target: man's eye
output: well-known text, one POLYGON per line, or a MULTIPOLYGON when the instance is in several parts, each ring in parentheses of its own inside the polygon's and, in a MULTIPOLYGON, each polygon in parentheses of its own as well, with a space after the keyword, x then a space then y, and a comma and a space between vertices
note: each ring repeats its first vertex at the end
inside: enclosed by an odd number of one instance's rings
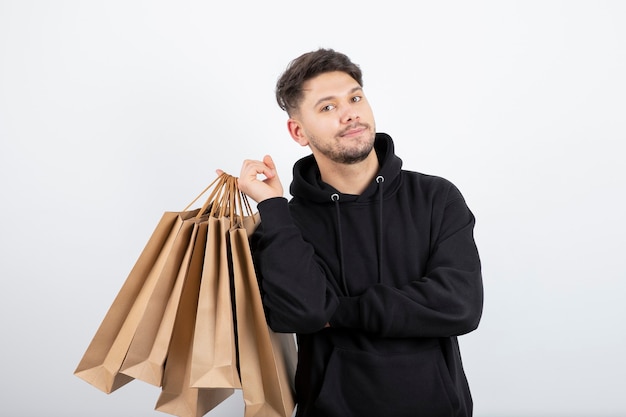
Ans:
POLYGON ((327 105, 323 107, 322 107, 321 111, 323 112, 327 112, 334 109, 335 107, 334 105, 330 104, 328 105, 327 105))
POLYGON ((353 103, 354 102, 358 102, 362 100, 362 97, 360 96, 356 96, 352 98, 353 103))

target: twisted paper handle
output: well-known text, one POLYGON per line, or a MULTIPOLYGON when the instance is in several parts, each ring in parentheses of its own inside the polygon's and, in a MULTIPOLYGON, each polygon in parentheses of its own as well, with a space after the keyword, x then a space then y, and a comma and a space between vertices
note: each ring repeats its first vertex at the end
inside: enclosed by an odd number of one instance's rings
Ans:
POLYGON ((183 211, 186 211, 207 192, 211 190, 209 196, 201 208, 196 217, 201 217, 208 214, 209 216, 221 218, 227 216, 230 220, 231 227, 240 224, 243 216, 252 216, 252 210, 248 196, 239 190, 238 185, 238 178, 223 172, 201 192, 192 202, 187 205, 183 211))

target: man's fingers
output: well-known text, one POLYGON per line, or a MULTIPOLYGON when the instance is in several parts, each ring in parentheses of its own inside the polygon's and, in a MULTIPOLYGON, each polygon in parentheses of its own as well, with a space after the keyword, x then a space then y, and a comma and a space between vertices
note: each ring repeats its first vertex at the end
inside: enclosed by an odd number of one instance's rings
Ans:
POLYGON ((245 160, 242 171, 242 176, 244 175, 250 178, 255 177, 261 174, 269 178, 273 178, 276 174, 274 168, 267 165, 264 161, 250 160, 245 160))

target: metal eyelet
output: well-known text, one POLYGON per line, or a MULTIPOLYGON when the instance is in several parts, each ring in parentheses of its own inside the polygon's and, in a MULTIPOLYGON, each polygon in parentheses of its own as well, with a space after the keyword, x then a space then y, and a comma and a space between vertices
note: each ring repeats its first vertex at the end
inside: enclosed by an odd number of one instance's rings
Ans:
POLYGON ((331 200, 334 201, 338 201, 339 199, 339 194, 335 193, 331 195, 331 200))
POLYGON ((379 175, 379 176, 376 177, 376 181, 377 183, 381 183, 385 181, 384 177, 379 175))

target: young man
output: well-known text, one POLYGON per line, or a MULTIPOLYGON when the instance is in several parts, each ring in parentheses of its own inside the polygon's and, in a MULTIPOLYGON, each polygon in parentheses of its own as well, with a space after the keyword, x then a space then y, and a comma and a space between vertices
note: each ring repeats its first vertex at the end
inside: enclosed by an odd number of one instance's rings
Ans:
POLYGON ((256 202, 262 221, 251 242, 268 322, 274 331, 297 333, 298 365, 296 376, 297 417, 399 417, 472 416, 472 400, 462 365, 457 338, 477 328, 482 313, 483 295, 480 260, 473 237, 474 217, 457 188, 445 179, 402 169, 402 160, 395 155, 391 136, 376 132, 373 112, 364 94, 361 69, 346 56, 331 49, 321 49, 305 54, 291 62, 277 84, 276 98, 289 117, 287 125, 291 137, 302 146, 308 146, 313 154, 297 161, 293 169, 292 200, 287 202, 272 157, 244 161, 239 179, 239 188, 256 202))

